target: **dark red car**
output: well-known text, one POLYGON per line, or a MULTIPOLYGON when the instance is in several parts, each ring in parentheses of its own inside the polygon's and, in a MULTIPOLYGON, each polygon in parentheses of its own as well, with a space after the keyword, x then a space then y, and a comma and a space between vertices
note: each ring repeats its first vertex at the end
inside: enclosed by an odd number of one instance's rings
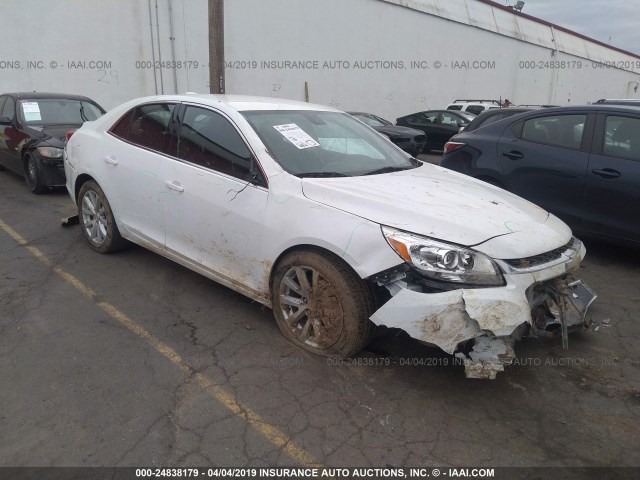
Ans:
POLYGON ((28 188, 34 193, 43 193, 51 187, 65 186, 65 179, 63 160, 63 151, 67 132, 78 128, 86 121, 95 120, 104 114, 105 110, 92 100, 84 96, 52 93, 26 92, 28 93, 11 93, 0 95, 0 169, 6 168, 24 177, 28 188))

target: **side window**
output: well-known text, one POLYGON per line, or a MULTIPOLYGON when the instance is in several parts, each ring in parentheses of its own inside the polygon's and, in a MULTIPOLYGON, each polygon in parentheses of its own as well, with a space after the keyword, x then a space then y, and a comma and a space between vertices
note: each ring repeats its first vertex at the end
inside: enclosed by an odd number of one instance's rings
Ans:
POLYGON ((9 117, 7 118, 13 119, 15 115, 15 103, 14 99, 10 97, 6 97, 6 102, 4 105, 0 114, 1 117, 9 117))
POLYGON ((449 105, 447 108, 447 110, 460 110, 462 109, 462 105, 456 104, 452 104, 454 105, 449 105))
POLYGON ((130 110, 127 114, 120 119, 110 130, 112 134, 123 139, 127 139, 132 118, 133 118, 134 110, 130 110))
POLYGON ((8 97, 4 96, 0 96, 0 117, 2 117, 2 113, 3 107, 5 102, 8 97))
POLYGON ((438 123, 436 121, 438 114, 431 114, 427 115, 427 114, 422 113, 417 115, 416 115, 411 118, 411 123, 413 123, 417 125, 429 125, 434 123, 438 123))
POLYGON ((134 111, 130 125, 127 139, 132 143, 164 153, 168 153, 170 144, 169 125, 174 106, 173 104, 151 104, 137 107, 134 111))
POLYGON ((485 107, 481 105, 471 105, 466 108, 466 111, 477 115, 486 109, 485 108, 485 107))
POLYGON ((636 118, 615 116, 606 116, 603 151, 603 155, 640 160, 640 119, 636 118))
POLYGON ((549 116, 533 118, 524 122, 521 137, 524 140, 577 150, 579 150, 581 145, 583 136, 586 119, 586 115, 557 115, 553 116, 549 116))
POLYGON ((242 138, 228 120, 218 113, 200 107, 187 106, 184 115, 178 141, 178 157, 192 163, 224 173, 242 179, 248 179, 251 167, 251 155, 242 138))
POLYGON ((462 120, 458 117, 454 115, 446 113, 442 113, 442 125, 446 126, 450 126, 457 127, 458 125, 462 120))

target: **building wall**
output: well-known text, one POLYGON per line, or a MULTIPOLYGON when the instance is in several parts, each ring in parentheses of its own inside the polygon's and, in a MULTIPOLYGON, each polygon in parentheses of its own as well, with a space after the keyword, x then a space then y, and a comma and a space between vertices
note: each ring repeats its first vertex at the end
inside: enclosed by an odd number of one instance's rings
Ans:
POLYGON ((225 48, 227 92, 277 96, 303 100, 307 81, 310 102, 332 105, 344 110, 359 110, 375 112, 390 119, 419 110, 443 107, 457 98, 509 99, 516 104, 579 104, 605 97, 614 98, 640 97, 632 88, 640 82, 640 59, 607 48, 474 0, 271 0, 228 0, 225 4, 225 48), (603 68, 598 62, 628 63, 627 68, 603 68), (301 61, 302 65, 286 65, 284 61, 301 61))
POLYGON ((0 4, 0 24, 3 35, 4 48, 0 52, 0 92, 36 90, 82 94, 91 97, 108 109, 132 98, 159 93, 172 93, 190 91, 209 92, 207 0, 3 0, 0 4), (175 69, 173 63, 169 16, 170 5, 174 27, 175 69), (165 68, 153 70, 153 65, 160 67, 160 58, 165 68))
MULTIPOLYGON (((640 60, 475 0, 225 0, 225 22, 226 92, 304 99, 306 81, 310 101, 335 106, 342 109, 372 111, 392 119, 417 110, 443 107, 456 98, 508 99, 519 104, 577 104, 605 97, 640 97, 633 89, 639 83, 640 60), (624 68, 600 68, 596 62, 614 62, 624 68), (284 61, 299 61, 300 65, 283 65, 284 61)), ((85 94, 108 108, 132 98, 156 93, 209 92, 209 45, 207 0, 2 0, 0 20, 5 46, 0 53, 0 92, 37 90, 85 94), (171 5, 173 24, 173 56, 169 14, 171 5)))

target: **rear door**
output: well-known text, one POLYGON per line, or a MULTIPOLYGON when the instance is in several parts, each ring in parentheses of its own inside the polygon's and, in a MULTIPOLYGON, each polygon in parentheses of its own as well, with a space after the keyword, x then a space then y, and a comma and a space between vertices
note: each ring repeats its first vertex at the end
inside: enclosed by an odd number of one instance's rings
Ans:
POLYGON ((506 128, 497 145, 497 152, 499 167, 508 190, 537 204, 557 215, 575 229, 580 226, 584 210, 584 195, 589 155, 588 151, 592 133, 595 116, 580 112, 554 113, 533 116, 510 125, 506 128))
POLYGON ((592 152, 587 171, 586 205, 583 229, 592 233, 636 241, 640 240, 640 116, 628 113, 600 113, 597 118, 592 152))
POLYGON ((164 222, 166 203, 171 201, 170 186, 165 183, 165 174, 168 161, 175 148, 171 136, 171 120, 176 104, 159 102, 137 106, 115 124, 106 140, 101 157, 97 162, 100 173, 101 184, 118 218, 121 229, 143 241, 164 249, 165 239, 164 222))

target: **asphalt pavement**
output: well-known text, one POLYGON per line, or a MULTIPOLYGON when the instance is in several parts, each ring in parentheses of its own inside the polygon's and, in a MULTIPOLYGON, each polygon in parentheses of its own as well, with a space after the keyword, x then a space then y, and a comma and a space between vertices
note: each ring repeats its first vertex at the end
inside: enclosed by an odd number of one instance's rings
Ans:
POLYGON ((283 339, 269 309, 155 254, 138 247, 103 256, 90 249, 77 226, 61 227, 60 219, 76 211, 65 190, 37 196, 27 191, 21 178, 5 171, 0 175, 0 466, 284 466, 321 465, 335 467, 378 466, 640 466, 640 320, 640 258, 639 251, 586 241, 588 254, 578 275, 600 295, 587 314, 593 319, 607 320, 599 330, 573 334, 565 351, 559 339, 530 338, 516 345, 517 361, 492 381, 468 380, 452 357, 414 341, 399 331, 380 331, 367 350, 348 362, 336 362, 301 351, 283 339))

